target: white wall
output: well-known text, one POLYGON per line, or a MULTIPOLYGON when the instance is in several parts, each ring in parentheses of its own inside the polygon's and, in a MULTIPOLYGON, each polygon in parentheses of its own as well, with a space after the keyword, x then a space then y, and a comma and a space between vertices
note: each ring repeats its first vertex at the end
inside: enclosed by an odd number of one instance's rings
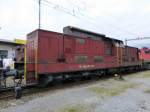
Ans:
POLYGON ((15 46, 14 45, 2 44, 0 42, 0 50, 7 50, 8 52, 8 59, 13 59, 15 56, 15 46))

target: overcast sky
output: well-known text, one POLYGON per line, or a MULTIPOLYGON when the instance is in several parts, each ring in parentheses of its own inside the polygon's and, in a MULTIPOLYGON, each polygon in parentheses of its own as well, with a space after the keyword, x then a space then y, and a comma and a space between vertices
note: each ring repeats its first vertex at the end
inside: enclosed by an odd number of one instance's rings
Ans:
MULTIPOLYGON (((110 37, 120 39, 124 41, 125 38, 134 38, 146 36, 150 36, 150 0, 42 0, 41 15, 41 28, 43 29, 55 31, 62 32, 63 27, 70 25, 74 26, 93 31, 104 34, 110 37)), ((26 34, 38 28, 38 0, 0 0, 0 39, 11 39, 11 40, 15 38, 26 39, 26 34)), ((143 43, 146 45, 150 43, 150 40, 139 41, 129 42, 129 44, 136 45, 143 43)))

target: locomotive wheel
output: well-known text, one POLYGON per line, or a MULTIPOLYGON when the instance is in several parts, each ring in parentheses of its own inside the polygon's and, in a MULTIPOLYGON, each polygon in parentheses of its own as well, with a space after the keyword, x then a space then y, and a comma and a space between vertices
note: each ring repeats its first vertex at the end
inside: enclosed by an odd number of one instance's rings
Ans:
POLYGON ((49 85, 47 84, 51 84, 49 83, 53 82, 53 76, 47 75, 49 76, 43 75, 41 75, 39 79, 39 87, 45 87, 49 85))

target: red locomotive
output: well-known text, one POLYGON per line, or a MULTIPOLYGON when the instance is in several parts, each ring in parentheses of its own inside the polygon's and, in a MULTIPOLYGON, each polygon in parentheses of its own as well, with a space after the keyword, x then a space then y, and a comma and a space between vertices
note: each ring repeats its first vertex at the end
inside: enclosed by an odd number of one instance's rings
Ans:
POLYGON ((68 26, 63 29, 63 33, 48 31, 40 29, 34 31, 27 35, 27 44, 26 51, 27 49, 26 58, 26 70, 25 68, 26 73, 25 77, 28 84, 43 84, 45 85, 52 81, 56 79, 66 79, 72 77, 77 77, 93 75, 103 75, 112 72, 116 73, 117 72, 135 69, 139 69, 141 67, 141 63, 139 59, 138 52, 138 48, 131 47, 127 46, 124 46, 123 41, 107 37, 104 35, 81 29, 74 27, 68 26))
POLYGON ((139 55, 141 60, 142 60, 144 68, 149 69, 150 69, 150 49, 145 47, 141 49, 139 55))
POLYGON ((64 80, 72 78, 77 79, 83 77, 99 76, 103 75, 112 74, 133 70, 137 70, 141 69, 144 64, 144 67, 150 68, 150 49, 146 48, 142 48, 139 56, 139 49, 134 47, 129 46, 125 46, 121 40, 110 38, 104 35, 74 27, 68 26, 63 28, 63 33, 56 32, 39 29, 32 32, 27 35, 27 42, 25 46, 23 45, 18 46, 16 49, 15 70, 10 70, 8 69, 0 73, 0 91, 8 88, 2 85, 6 85, 6 79, 10 76, 12 76, 14 81, 15 85, 14 84, 10 87, 15 87, 15 92, 16 98, 21 98, 21 93, 22 79, 24 78, 27 86, 35 84, 38 85, 45 86, 51 82, 57 80, 64 80))

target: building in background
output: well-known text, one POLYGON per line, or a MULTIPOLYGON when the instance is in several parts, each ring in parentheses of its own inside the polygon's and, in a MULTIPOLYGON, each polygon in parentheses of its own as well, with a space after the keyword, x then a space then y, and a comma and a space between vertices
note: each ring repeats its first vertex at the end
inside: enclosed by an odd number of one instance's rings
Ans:
POLYGON ((26 44, 25 43, 25 41, 23 40, 16 39, 13 41, 8 40, 0 39, 0 69, 6 69, 8 67, 12 68, 13 70, 14 66, 14 60, 16 57, 16 47, 22 45, 26 44))

